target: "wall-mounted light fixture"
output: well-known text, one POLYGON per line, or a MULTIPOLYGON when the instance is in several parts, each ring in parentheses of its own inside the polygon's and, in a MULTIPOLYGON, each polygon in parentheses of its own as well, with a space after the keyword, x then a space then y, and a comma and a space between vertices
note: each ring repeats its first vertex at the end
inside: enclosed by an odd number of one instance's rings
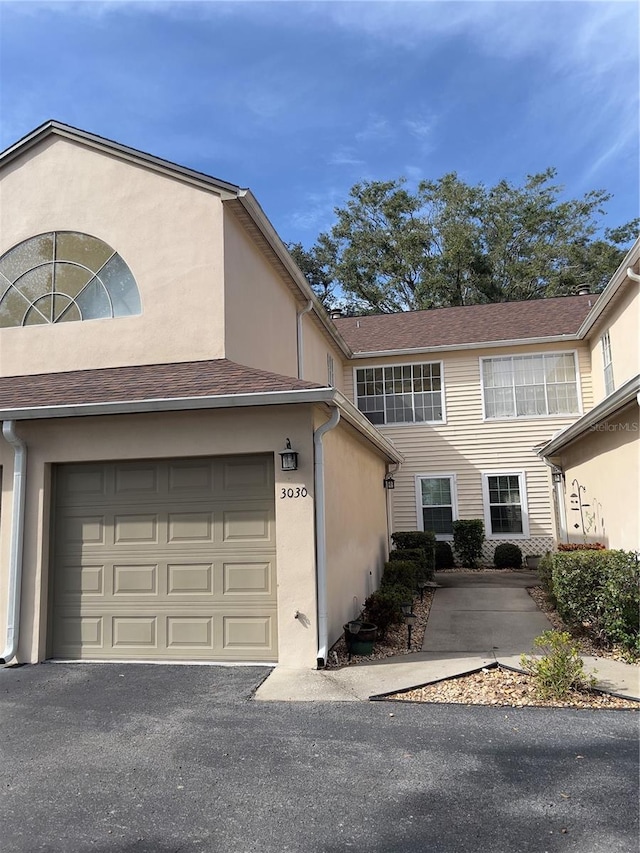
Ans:
POLYGON ((281 457, 281 467, 283 471, 294 471, 298 469, 298 453, 292 450, 289 438, 287 437, 285 449, 279 454, 281 457))
POLYGON ((395 488, 395 480, 389 473, 383 480, 383 485, 385 489, 392 490, 395 488))

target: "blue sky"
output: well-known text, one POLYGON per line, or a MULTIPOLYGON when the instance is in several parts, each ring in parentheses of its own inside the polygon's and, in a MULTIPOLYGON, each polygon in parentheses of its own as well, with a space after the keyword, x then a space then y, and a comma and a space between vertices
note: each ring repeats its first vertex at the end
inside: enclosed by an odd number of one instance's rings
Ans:
POLYGON ((639 5, 635 2, 582 2, 570 0, 439 2, 239 2, 6 2, 0 1, 0 147, 6 147, 50 117, 252 189, 283 239, 309 245, 334 222, 333 207, 343 204, 355 181, 406 176, 411 183, 455 170, 468 183, 522 182, 526 175, 554 165, 569 198, 600 187, 614 194, 604 225, 617 226, 636 216, 639 210, 639 5))

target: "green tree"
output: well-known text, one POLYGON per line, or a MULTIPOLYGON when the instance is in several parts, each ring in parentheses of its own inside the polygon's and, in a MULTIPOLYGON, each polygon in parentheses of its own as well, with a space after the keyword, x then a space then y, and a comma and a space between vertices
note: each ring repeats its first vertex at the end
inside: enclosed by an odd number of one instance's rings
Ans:
POLYGON ((325 305, 334 304, 340 291, 349 313, 392 312, 448 306, 530 299, 574 293, 579 285, 596 292, 602 289, 622 259, 640 219, 596 237, 609 195, 602 190, 594 190, 577 200, 562 200, 562 186, 555 184, 555 169, 528 176, 521 187, 504 180, 492 187, 468 185, 452 172, 435 181, 422 181, 413 193, 406 188, 404 180, 360 182, 352 187, 346 205, 335 209, 336 221, 330 232, 322 234, 310 251, 297 244, 289 248, 325 305))

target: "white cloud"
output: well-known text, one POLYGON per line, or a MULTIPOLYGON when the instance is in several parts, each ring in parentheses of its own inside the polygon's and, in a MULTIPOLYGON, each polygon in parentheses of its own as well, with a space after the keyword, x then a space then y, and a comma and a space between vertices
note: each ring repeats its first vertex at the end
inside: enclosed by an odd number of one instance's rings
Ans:
POLYGON ((357 156, 357 154, 354 148, 350 146, 341 146, 332 153, 330 155, 327 161, 328 165, 335 166, 357 166, 364 165, 365 161, 357 156))
POLYGON ((359 143, 369 142, 386 141, 394 136, 394 131, 387 119, 377 114, 370 114, 366 124, 362 130, 356 132, 355 138, 359 143))

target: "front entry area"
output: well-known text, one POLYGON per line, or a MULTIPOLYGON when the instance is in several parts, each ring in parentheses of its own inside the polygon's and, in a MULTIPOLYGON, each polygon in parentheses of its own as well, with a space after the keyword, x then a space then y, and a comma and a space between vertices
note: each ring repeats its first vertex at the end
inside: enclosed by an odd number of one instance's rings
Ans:
POLYGON ((117 660, 277 661, 276 556, 273 457, 269 455, 247 456, 88 463, 58 465, 54 471, 54 505, 49 654, 56 659, 117 660))

